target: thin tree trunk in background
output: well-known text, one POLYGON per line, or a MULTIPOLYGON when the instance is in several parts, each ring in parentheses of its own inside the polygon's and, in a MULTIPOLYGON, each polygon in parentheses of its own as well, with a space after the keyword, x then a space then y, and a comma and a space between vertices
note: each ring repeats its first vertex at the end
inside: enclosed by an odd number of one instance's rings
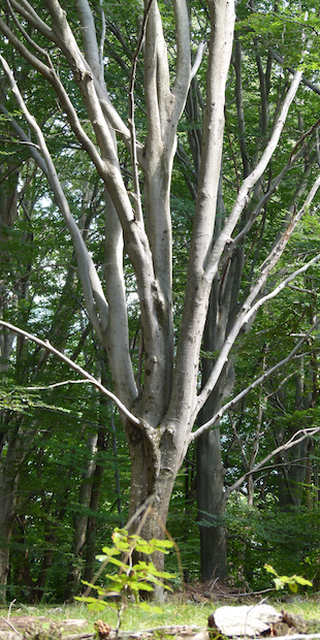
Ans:
POLYGON ((25 458, 26 452, 22 446, 22 443, 17 434, 19 427, 13 428, 13 432, 9 439, 5 458, 3 462, 0 477, 0 600, 5 603, 6 595, 6 589, 9 567, 10 542, 12 537, 17 496, 17 490, 19 479, 19 469, 25 458))
POLYGON ((93 486, 93 480, 96 466, 95 459, 98 437, 97 433, 90 435, 87 442, 88 452, 87 468, 83 474, 83 479, 80 491, 78 506, 77 505, 78 512, 74 518, 74 535, 72 553, 73 557, 72 564, 68 577, 64 595, 64 599, 69 600, 78 591, 80 583, 82 570, 82 553, 85 543, 87 534, 88 512, 92 496, 93 486))
POLYGON ((111 412, 110 424, 111 422, 112 439, 112 443, 113 453, 115 468, 115 485, 117 500, 117 509, 119 517, 119 526, 122 527, 124 526, 123 518, 122 501, 120 475, 118 456, 117 445, 116 430, 114 420, 114 416, 111 412))
MULTIPOLYGON (((97 531, 99 526, 98 509, 103 477, 103 466, 98 464, 97 463, 94 474, 90 507, 90 512, 91 514, 88 519, 87 528, 86 544, 85 561, 85 565, 83 575, 83 579, 88 582, 91 582, 95 572, 95 559, 97 551, 96 547, 97 531)), ((99 437, 98 440, 98 450, 101 450, 99 446, 99 437)))

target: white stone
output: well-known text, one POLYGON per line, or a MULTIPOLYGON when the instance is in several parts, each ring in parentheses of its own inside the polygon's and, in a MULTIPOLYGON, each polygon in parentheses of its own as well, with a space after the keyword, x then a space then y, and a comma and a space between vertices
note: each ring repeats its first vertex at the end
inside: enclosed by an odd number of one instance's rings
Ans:
POLYGON ((263 604, 258 605, 254 605, 235 607, 229 606, 225 606, 217 609, 214 614, 214 621, 219 630, 226 636, 254 636, 259 635, 263 632, 268 630, 272 624, 281 620, 282 616, 271 605, 263 604))

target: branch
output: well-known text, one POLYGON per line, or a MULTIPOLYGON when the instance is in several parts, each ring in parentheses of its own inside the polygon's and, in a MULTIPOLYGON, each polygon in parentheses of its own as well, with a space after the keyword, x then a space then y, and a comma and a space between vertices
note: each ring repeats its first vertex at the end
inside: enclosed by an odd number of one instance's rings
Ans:
POLYGON ((31 155, 39 167, 48 178, 47 168, 45 163, 42 157, 38 151, 40 145, 35 145, 30 139, 14 118, 10 114, 4 105, 0 104, 0 111, 6 116, 12 127, 19 136, 21 144, 26 144, 28 147, 31 155))
MULTIPOLYGON (((176 122, 180 117, 184 107, 191 80, 191 56, 190 43, 189 20, 187 5, 185 0, 173 0, 173 5, 175 22, 176 40, 177 53, 176 60, 176 76, 172 90, 172 94, 177 98, 175 118, 176 122)), ((198 51, 200 50, 201 56, 197 66, 199 66, 201 61, 202 53, 200 44, 198 51)))
POLYGON ((319 126, 320 122, 319 118, 310 128, 307 132, 302 135, 290 153, 288 160, 286 164, 278 175, 273 179, 267 192, 262 196, 255 209, 251 215, 248 221, 238 234, 237 236, 232 239, 232 247, 239 245, 250 229, 260 213, 270 199, 274 192, 278 189, 279 185, 287 173, 306 151, 307 145, 306 138, 312 135, 319 126))
POLYGON ((86 306, 90 319, 102 344, 105 344, 105 338, 104 334, 108 321, 108 307, 95 266, 83 240, 81 233, 71 214, 68 203, 59 180, 42 132, 36 121, 27 108, 18 88, 13 75, 7 63, 0 54, 0 61, 9 80, 11 88, 19 107, 24 114, 29 125, 35 133, 42 153, 47 170, 46 174, 60 210, 66 223, 73 241, 78 263, 78 271, 82 283, 86 306), (100 317, 97 315, 95 303, 98 309, 100 317))
POLYGON ((48 39, 57 44, 57 41, 54 34, 52 30, 39 16, 29 3, 25 0, 20 0, 20 3, 16 0, 10 0, 11 4, 28 22, 48 39))
POLYGON ((149 18, 146 31, 145 50, 144 84, 145 86, 145 98, 148 122, 148 138, 151 149, 159 147, 162 135, 162 129, 169 101, 170 90, 168 62, 166 46, 164 39, 161 19, 157 2, 153 2, 151 6, 149 18))
POLYGON ((271 251, 268 257, 260 268, 262 269, 261 273, 242 306, 241 310, 225 341, 211 373, 206 384, 199 395, 196 403, 195 412, 196 416, 205 403, 216 384, 223 368, 227 360, 231 349, 240 331, 262 304, 276 296, 284 287, 301 273, 305 271, 312 265, 319 261, 320 254, 292 274, 276 287, 273 291, 254 302, 266 283, 268 277, 280 258, 292 234, 305 211, 312 201, 320 185, 320 174, 313 185, 302 207, 291 220, 287 229, 271 251))
MULTIPOLYGON (((100 101, 101 107, 108 121, 113 129, 123 141, 129 150, 130 138, 130 133, 128 129, 125 125, 119 114, 113 106, 107 93, 104 86, 94 77, 95 87, 100 101)), ((20 3, 15 0, 11 0, 12 5, 26 20, 49 40, 61 48, 61 43, 56 33, 41 20, 35 11, 26 0, 20 0, 20 3)), ((141 150, 143 145, 138 145, 140 163, 142 156, 141 150)), ((2 20, 2 26, 1 31, 5 28, 10 31, 2 20)), ((19 47, 9 38, 13 45, 20 51, 19 47)), ((22 49, 23 45, 16 39, 22 49)), ((53 85, 55 89, 57 88, 53 85)), ((62 97, 58 94, 60 98, 62 97)))
POLYGON ((229 495, 240 486, 241 486, 247 477, 255 473, 263 467, 273 457, 282 451, 286 451, 305 440, 307 438, 315 436, 316 434, 320 432, 320 427, 316 427, 314 428, 310 428, 302 429, 298 431, 284 444, 280 446, 275 449, 269 454, 259 463, 235 482, 234 484, 226 488, 225 499, 228 499, 229 495))
POLYGON ((206 44, 206 42, 201 42, 197 50, 196 57, 191 69, 190 76, 190 82, 195 76, 200 66, 202 60, 203 54, 206 44))
POLYGON ((24 387, 24 389, 29 391, 42 390, 46 390, 54 388, 71 384, 83 384, 91 381, 86 379, 84 380, 68 380, 51 384, 44 386, 28 386, 24 387))
POLYGON ((26 40, 39 54, 44 56, 47 60, 52 68, 53 68, 48 52, 41 47, 31 38, 27 32, 23 27, 17 18, 12 8, 10 0, 6 0, 7 5, 11 16, 18 29, 26 40))
POLYGON ((266 371, 258 378, 250 384, 247 388, 243 390, 236 396, 222 407, 209 421, 205 423, 190 435, 189 444, 192 442, 215 424, 226 412, 231 410, 236 405, 253 389, 261 384, 279 369, 288 363, 295 355, 301 346, 308 338, 320 322, 319 318, 309 330, 299 341, 288 355, 282 360, 266 371))
POLYGON ((148 5, 144 13, 140 35, 132 60, 129 83, 129 114, 128 121, 131 138, 130 150, 131 154, 132 175, 134 195, 134 203, 136 218, 139 222, 143 223, 143 218, 141 200, 141 196, 139 183, 138 166, 137 152, 136 133, 134 115, 135 104, 134 99, 134 90, 137 62, 139 54, 141 50, 145 35, 147 23, 153 0, 149 0, 148 5))
MULTIPOLYGON (((273 59, 277 62, 284 68, 293 74, 295 73, 295 69, 291 66, 286 64, 285 60, 279 55, 271 48, 270 50, 270 54, 273 59)), ((303 84, 309 88, 314 92, 319 95, 320 95, 320 86, 316 85, 308 80, 306 78, 303 74, 302 76, 302 80, 303 84)))
MULTIPOLYGON (((79 119, 68 94, 62 84, 58 76, 55 71, 44 64, 24 46, 16 36, 12 32, 0 17, 0 30, 8 39, 12 45, 36 71, 38 71, 51 85, 55 91, 60 101, 61 106, 65 110, 70 126, 76 137, 85 150, 95 166, 100 177, 105 181, 108 174, 105 164, 102 160, 94 144, 81 126, 79 119)), ((84 65, 90 68, 84 59, 84 65)))
POLYGON ((240 189, 236 200, 230 215, 223 229, 214 246, 205 269, 204 277, 211 283, 217 272, 220 259, 225 246, 231 241, 231 236, 241 214, 249 199, 250 192, 265 170, 277 146, 285 123, 289 108, 295 96, 301 81, 302 73, 296 72, 278 118, 275 124, 270 140, 257 165, 244 181, 240 189))
POLYGON ((103 85, 105 85, 104 78, 104 48, 106 33, 106 26, 105 13, 103 8, 103 4, 102 0, 99 0, 100 7, 101 21, 101 32, 100 41, 98 49, 99 53, 99 58, 102 77, 103 83, 103 85))
POLYGON ((140 420, 130 412, 118 398, 118 397, 106 388, 95 378, 57 349, 51 345, 48 340, 44 341, 29 333, 28 332, 0 319, 0 326, 5 327, 11 331, 23 336, 27 339, 32 341, 41 346, 45 349, 59 358, 84 378, 89 381, 105 396, 115 403, 118 408, 130 421, 138 426, 140 425, 140 420))
POLYGON ((76 7, 82 26, 82 33, 85 56, 94 74, 102 85, 104 81, 103 76, 103 65, 100 64, 101 58, 98 45, 94 20, 88 0, 75 0, 76 7))

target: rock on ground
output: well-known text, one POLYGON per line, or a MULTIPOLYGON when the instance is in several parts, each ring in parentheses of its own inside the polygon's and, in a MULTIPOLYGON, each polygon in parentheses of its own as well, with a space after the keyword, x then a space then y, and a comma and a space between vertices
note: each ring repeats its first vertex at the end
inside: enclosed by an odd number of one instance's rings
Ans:
POLYGON ((282 615, 277 612, 275 608, 270 605, 264 604, 254 605, 236 607, 226 606, 217 609, 213 615, 215 624, 222 633, 227 636, 254 636, 259 635, 263 632, 268 630, 274 624, 282 619, 282 615))

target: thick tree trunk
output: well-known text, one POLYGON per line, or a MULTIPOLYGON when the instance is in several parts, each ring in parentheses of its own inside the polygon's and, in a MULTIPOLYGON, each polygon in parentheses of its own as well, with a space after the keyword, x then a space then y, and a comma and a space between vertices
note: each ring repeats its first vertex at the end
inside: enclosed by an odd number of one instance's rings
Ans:
POLYGON ((226 533, 223 521, 225 507, 224 488, 224 480, 225 472, 221 460, 220 429, 216 428, 203 434, 197 441, 197 482, 196 487, 197 493, 198 515, 200 525, 201 579, 206 580, 217 578, 222 582, 227 578, 227 554, 226 533))
MULTIPOLYGON (((224 489, 224 478, 225 474, 221 457, 220 429, 217 424, 214 429, 203 434, 197 441, 197 480, 196 487, 199 522, 207 521, 200 526, 201 579, 206 580, 217 576, 221 582, 227 578, 227 547, 226 532, 223 522, 226 501, 224 489)), ((203 339, 203 348, 205 352, 218 352, 224 343, 229 327, 232 323, 237 301, 243 265, 243 250, 239 248, 230 264, 225 267, 225 271, 221 276, 217 275, 213 284, 203 339)), ((229 361, 223 371, 214 390, 201 411, 198 419, 200 424, 207 422, 221 407, 224 399, 231 392, 234 382, 234 371, 232 361, 229 361)), ((214 365, 213 354, 211 358, 203 358, 202 365, 202 385, 206 384, 214 365)), ((223 201, 222 186, 220 179, 217 213, 221 225, 225 214, 223 201)))

